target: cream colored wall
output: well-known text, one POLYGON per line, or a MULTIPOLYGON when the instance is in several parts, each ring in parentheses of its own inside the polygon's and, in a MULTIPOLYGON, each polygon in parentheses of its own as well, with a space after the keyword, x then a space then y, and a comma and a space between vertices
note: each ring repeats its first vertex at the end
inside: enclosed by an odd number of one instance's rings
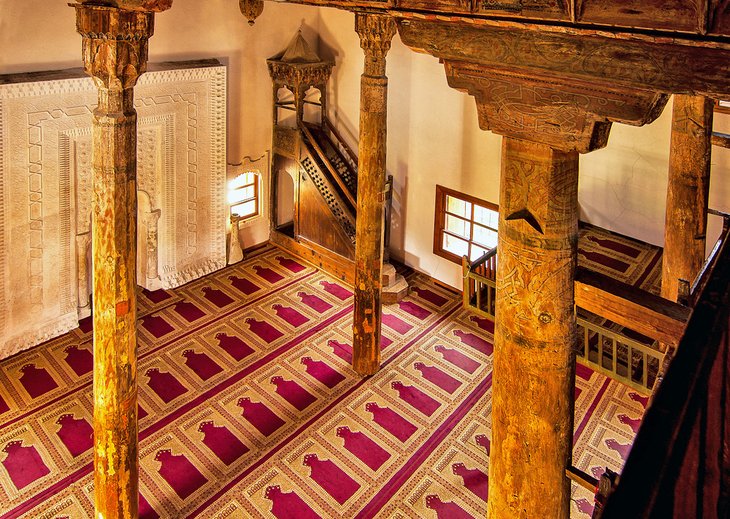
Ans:
MULTIPOLYGON (((315 41, 318 27, 318 8, 267 2, 262 15, 251 28, 238 10, 238 2, 231 0, 175 0, 171 10, 155 15, 155 33, 149 44, 149 62, 216 58, 228 66, 228 161, 235 163, 247 156, 255 160, 267 151, 271 144, 271 85, 265 60, 283 49, 301 25, 309 41, 315 41)), ((65 0, 0 0, 0 74, 81 67, 81 38, 75 30, 75 13, 65 0)), ((240 226, 244 248, 268 240, 269 226, 267 217, 240 226)), ((266 193, 263 204, 268 211, 268 179, 265 179, 266 193)))
MULTIPOLYGON (((461 267, 432 254, 435 184, 441 184, 498 204, 501 138, 478 128, 476 108, 472 97, 448 88, 443 67, 436 58, 412 52, 404 46, 396 35, 387 58, 389 83, 388 142, 387 169, 395 178, 394 210, 403 220, 394 222, 391 244, 393 256, 453 286, 461 287, 461 267)), ((640 128, 614 124, 607 148, 580 157, 579 201, 582 220, 658 245, 663 245, 664 220, 672 104, 671 99, 663 114, 654 123, 640 128)), ((336 102, 331 105, 330 114, 346 134, 357 136, 359 101, 359 76, 362 70, 362 56, 352 14, 334 10, 321 10, 320 39, 323 46, 332 48, 337 61, 332 84, 337 87, 336 102)), ((715 148, 710 203, 713 208, 730 211, 730 151, 715 148)), ((730 115, 718 117, 715 128, 730 133, 730 115)), ((717 222, 711 220, 710 243, 718 232, 717 222)))
MULTIPOLYGON (((431 56, 414 53, 403 45, 396 34, 388 59, 389 93, 388 154, 387 170, 395 176, 394 219, 391 246, 395 257, 453 286, 460 286, 461 275, 459 266, 432 254, 435 184, 440 184, 498 203, 501 138, 478 128, 474 99, 447 86, 443 67, 431 56)), ((302 22, 306 38, 314 44, 319 33, 321 55, 337 60, 330 86, 329 113, 342 133, 354 144, 358 136, 359 84, 363 57, 354 28, 354 14, 344 11, 266 2, 264 12, 253 27, 248 27, 233 0, 175 0, 172 10, 156 15, 156 33, 150 43, 150 61, 217 57, 229 66, 228 158, 234 163, 247 155, 255 159, 271 146, 271 89, 265 59, 283 49, 302 22)), ((581 157, 580 199, 581 219, 655 244, 662 244, 671 115, 671 105, 657 121, 643 128, 614 125, 607 148, 581 157)), ((80 38, 75 32, 73 11, 65 2, 0 0, 0 73, 60 68, 80 65, 80 38)), ((730 211, 730 151, 721 149, 714 154, 711 206, 730 211)), ((261 220, 241 231, 245 247, 268 238, 268 223, 261 220)), ((716 120, 716 129, 730 133, 730 115, 716 120)))

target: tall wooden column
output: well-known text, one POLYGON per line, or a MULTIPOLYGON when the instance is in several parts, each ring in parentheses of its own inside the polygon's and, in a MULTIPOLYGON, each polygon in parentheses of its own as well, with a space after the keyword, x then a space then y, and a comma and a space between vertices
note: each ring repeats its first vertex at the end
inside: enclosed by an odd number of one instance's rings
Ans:
POLYGON ((94 457, 96 518, 135 518, 138 514, 137 360, 136 311, 136 132, 137 118, 133 103, 133 87, 146 66, 148 38, 153 34, 154 13, 145 11, 129 11, 113 7, 76 4, 77 30, 83 37, 83 58, 86 72, 92 76, 98 89, 98 105, 93 114, 93 203, 92 226, 94 370, 94 457))
POLYGON ((361 87, 357 211, 356 230, 354 311, 353 326, 353 367, 359 374, 370 375, 378 371, 380 364, 381 296, 381 275, 383 260, 383 221, 386 154, 387 98, 386 56, 396 29, 393 19, 386 15, 356 13, 355 26, 365 56, 361 87))
POLYGON ((679 279, 692 282, 701 269, 705 256, 706 232, 710 174, 711 138, 713 115, 713 103, 711 99, 701 96, 676 95, 674 101, 665 225, 665 243, 662 268, 662 297, 677 302, 679 279))
POLYGON ((489 517, 529 518, 536 517, 567 518, 569 513, 570 484, 564 473, 571 461, 573 424, 574 350, 576 331, 574 308, 574 280, 578 225, 578 152, 559 152, 546 145, 505 137, 503 141, 501 179, 495 341, 492 399, 492 448, 490 456, 490 484, 489 517))

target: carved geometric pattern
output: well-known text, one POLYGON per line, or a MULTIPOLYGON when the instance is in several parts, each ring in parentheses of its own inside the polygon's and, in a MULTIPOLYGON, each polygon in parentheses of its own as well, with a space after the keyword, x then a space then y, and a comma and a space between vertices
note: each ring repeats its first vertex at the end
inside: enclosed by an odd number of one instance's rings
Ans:
POLYGON ((304 169, 318 189, 334 216, 340 223, 343 229, 353 243, 355 242, 355 227, 351 222, 347 212, 343 208, 338 199, 329 187, 329 183, 326 181, 319 168, 309 157, 305 157, 301 162, 304 169))
MULTIPOLYGON (((0 276, 0 349, 12 353, 69 330, 78 324, 79 302, 88 301, 88 295, 78 291, 91 289, 78 277, 91 270, 77 267, 79 261, 87 261, 85 250, 77 244, 77 236, 89 234, 92 196, 91 163, 91 115, 96 102, 96 88, 90 78, 80 77, 48 81, 13 83, 12 75, 0 87, 0 229, 0 273, 13 271, 13 277, 0 276)), ((146 278, 147 262, 140 262, 140 283, 151 289, 176 286, 225 266, 226 205, 225 200, 225 144, 226 68, 219 65, 196 68, 150 71, 141 77, 135 89, 135 107, 138 113, 138 189, 149 197, 149 211, 160 211, 159 241, 154 250, 159 266, 159 277, 146 278)), ((142 213, 140 223, 149 218, 142 213)))

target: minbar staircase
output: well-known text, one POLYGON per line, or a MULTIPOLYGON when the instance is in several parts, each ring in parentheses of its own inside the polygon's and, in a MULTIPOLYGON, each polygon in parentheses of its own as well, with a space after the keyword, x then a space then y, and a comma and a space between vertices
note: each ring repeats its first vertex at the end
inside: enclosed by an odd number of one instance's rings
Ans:
MULTIPOLYGON (((354 264, 349 265, 354 259, 357 204, 357 157, 326 117, 320 125, 303 122, 299 125, 297 137, 300 143, 298 158, 300 175, 297 210, 296 240, 333 252, 349 261, 347 267, 354 275, 354 264)), ((388 176, 384 189, 386 208, 384 216, 386 233, 384 241, 386 249, 382 275, 382 301, 386 304, 398 302, 408 293, 408 284, 387 260, 387 246, 392 185, 392 176, 388 176)), ((320 263, 321 267, 327 271, 327 264, 320 263)), ((341 278, 340 272, 334 272, 341 278)))

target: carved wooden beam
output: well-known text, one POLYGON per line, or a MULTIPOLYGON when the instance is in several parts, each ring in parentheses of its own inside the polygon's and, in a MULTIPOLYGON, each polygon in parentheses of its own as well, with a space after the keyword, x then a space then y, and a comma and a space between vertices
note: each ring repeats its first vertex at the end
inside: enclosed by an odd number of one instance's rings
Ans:
POLYGON ((689 308, 667 300, 632 286, 587 269, 579 268, 576 273, 575 288, 575 304, 579 307, 608 319, 615 323, 657 340, 666 345, 677 346, 683 334, 690 312, 689 308))
POLYGON ((442 19, 420 19, 397 12, 392 13, 398 17, 398 29, 402 42, 414 50, 432 55, 444 60, 468 62, 515 73, 561 78, 566 82, 580 80, 596 85, 604 85, 616 90, 625 88, 668 93, 698 93, 712 97, 727 97, 730 92, 730 47, 727 43, 714 46, 689 40, 682 43, 656 37, 650 40, 614 38, 610 31, 583 34, 563 28, 560 32, 515 26, 483 25, 447 21, 442 19))
POLYGON ((138 505, 136 278, 137 221, 136 150, 137 117, 133 102, 133 87, 146 68, 148 40, 153 34, 154 13, 142 7, 161 10, 172 2, 111 2, 134 10, 87 3, 75 4, 77 29, 83 38, 83 59, 86 72, 93 78, 98 90, 98 105, 93 114, 93 181, 94 199, 92 217, 94 379, 94 487, 96 516, 107 518, 137 517, 138 505))
POLYGON ((386 56, 396 29, 394 20, 386 15, 358 13, 355 20, 355 26, 364 54, 364 72, 361 77, 360 121, 356 234, 353 334, 353 368, 359 373, 365 375, 375 374, 380 366, 381 294, 382 287, 381 276, 383 261, 383 222, 386 157, 387 99, 386 56))
POLYGON ((148 12, 159 12, 167 10, 172 6, 173 0, 79 0, 79 4, 90 6, 102 6, 111 7, 124 10, 128 10, 148 12))

